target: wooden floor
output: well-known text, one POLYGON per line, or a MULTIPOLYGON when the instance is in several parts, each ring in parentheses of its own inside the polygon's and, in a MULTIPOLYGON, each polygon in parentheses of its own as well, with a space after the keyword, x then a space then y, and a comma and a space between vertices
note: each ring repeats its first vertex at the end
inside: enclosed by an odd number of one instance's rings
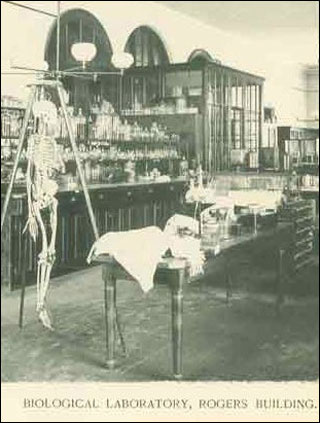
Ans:
MULTIPOLYGON (((17 325, 18 320, 19 292, 2 292, 2 381, 141 381, 170 379, 172 372, 170 320, 171 315, 169 290, 165 284, 158 285, 145 296, 135 282, 119 282, 118 297, 118 306, 128 351, 125 358, 118 347, 119 361, 114 371, 108 371, 105 367, 105 341, 103 291, 100 267, 95 267, 53 280, 49 300, 56 330, 53 334, 43 329, 37 321, 35 311, 35 287, 27 288, 24 329, 20 330, 17 325)), ((253 252, 240 251, 231 261, 236 275, 232 303, 226 304, 223 270, 226 264, 218 260, 209 263, 210 270, 204 279, 186 286, 184 292, 184 322, 183 357, 184 379, 189 380, 310 380, 318 379, 318 292, 317 265, 307 271, 287 302, 280 317, 275 314, 272 288, 275 275, 273 268, 253 259, 253 252)))

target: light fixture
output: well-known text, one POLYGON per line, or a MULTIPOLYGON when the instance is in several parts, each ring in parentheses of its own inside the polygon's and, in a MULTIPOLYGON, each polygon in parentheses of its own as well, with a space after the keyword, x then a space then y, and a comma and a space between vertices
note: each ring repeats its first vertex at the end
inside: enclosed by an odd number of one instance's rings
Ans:
POLYGON ((93 60, 97 53, 97 49, 95 45, 96 44, 90 43, 80 42, 72 45, 71 50, 72 55, 77 61, 82 63, 83 70, 84 69, 85 69, 87 63, 93 60))
POLYGON ((114 53, 111 60, 112 60, 112 64, 118 69, 125 70, 123 69, 128 69, 134 62, 134 58, 130 53, 124 52, 116 52, 118 53, 114 53))

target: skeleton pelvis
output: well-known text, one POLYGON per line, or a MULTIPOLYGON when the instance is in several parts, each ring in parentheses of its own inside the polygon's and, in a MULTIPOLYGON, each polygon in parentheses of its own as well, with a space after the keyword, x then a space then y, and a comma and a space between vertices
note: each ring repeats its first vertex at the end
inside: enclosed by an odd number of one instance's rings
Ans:
POLYGON ((54 202, 55 196, 58 191, 58 186, 56 182, 52 180, 47 179, 42 181, 42 185, 41 186, 34 184, 33 187, 33 200, 38 209, 42 209, 48 207, 54 202))

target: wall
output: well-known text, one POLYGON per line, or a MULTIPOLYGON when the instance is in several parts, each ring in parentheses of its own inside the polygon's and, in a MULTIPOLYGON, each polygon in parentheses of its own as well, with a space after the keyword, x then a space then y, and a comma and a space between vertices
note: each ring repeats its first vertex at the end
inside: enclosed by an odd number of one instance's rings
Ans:
MULTIPOLYGON (((296 121, 299 116, 305 115, 305 102, 303 92, 298 89, 302 83, 301 69, 297 64, 316 61, 316 37, 311 30, 310 33, 295 31, 291 32, 267 33, 257 38, 247 38, 222 31, 150 1, 116 1, 100 2, 96 1, 84 2, 62 2, 64 9, 80 7, 90 11, 103 23, 111 41, 114 50, 122 50, 130 33, 139 25, 148 25, 156 29, 166 43, 172 62, 184 62, 195 48, 203 48, 227 65, 258 74, 266 78, 265 91, 265 104, 274 104, 281 122, 286 123, 296 121)), ((10 58, 15 57, 18 63, 35 64, 42 61, 46 37, 52 22, 52 18, 26 11, 1 2, 1 53, 2 71, 10 58), (19 27, 19 39, 17 35, 17 27, 19 27)), ((15 95, 26 95, 26 90, 22 88, 32 77, 2 76, 3 93, 9 92, 15 95)), ((50 11, 54 10, 52 2, 35 2, 26 2, 41 8, 50 7, 50 11)))
POLYGON ((319 128, 319 65, 314 66, 310 66, 306 67, 304 71, 305 83, 305 90, 306 112, 307 126, 315 128, 319 128))

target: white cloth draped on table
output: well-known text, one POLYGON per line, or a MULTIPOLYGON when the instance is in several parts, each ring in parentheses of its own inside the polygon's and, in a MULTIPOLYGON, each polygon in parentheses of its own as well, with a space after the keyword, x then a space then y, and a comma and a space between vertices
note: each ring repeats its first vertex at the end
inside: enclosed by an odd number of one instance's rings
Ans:
POLYGON ((199 232, 199 222, 190 217, 181 215, 175 215, 168 220, 164 231, 154 226, 122 232, 111 232, 104 235, 94 243, 88 256, 87 261, 89 264, 100 255, 110 255, 138 282, 144 292, 148 292, 153 286, 153 279, 158 264, 165 253, 170 250, 173 257, 180 258, 185 258, 188 262, 190 270, 190 276, 194 276, 202 273, 202 268, 204 261, 204 256, 200 249, 200 239, 195 237, 199 232), (188 230, 188 234, 182 232, 188 230))
POLYGON ((89 264, 95 258, 103 254, 107 254, 113 257, 133 278, 137 280, 144 292, 148 292, 153 286, 153 279, 156 268, 161 258, 168 249, 168 244, 167 239, 162 230, 154 226, 141 229, 122 232, 111 232, 104 235, 94 243, 87 260, 89 264))

